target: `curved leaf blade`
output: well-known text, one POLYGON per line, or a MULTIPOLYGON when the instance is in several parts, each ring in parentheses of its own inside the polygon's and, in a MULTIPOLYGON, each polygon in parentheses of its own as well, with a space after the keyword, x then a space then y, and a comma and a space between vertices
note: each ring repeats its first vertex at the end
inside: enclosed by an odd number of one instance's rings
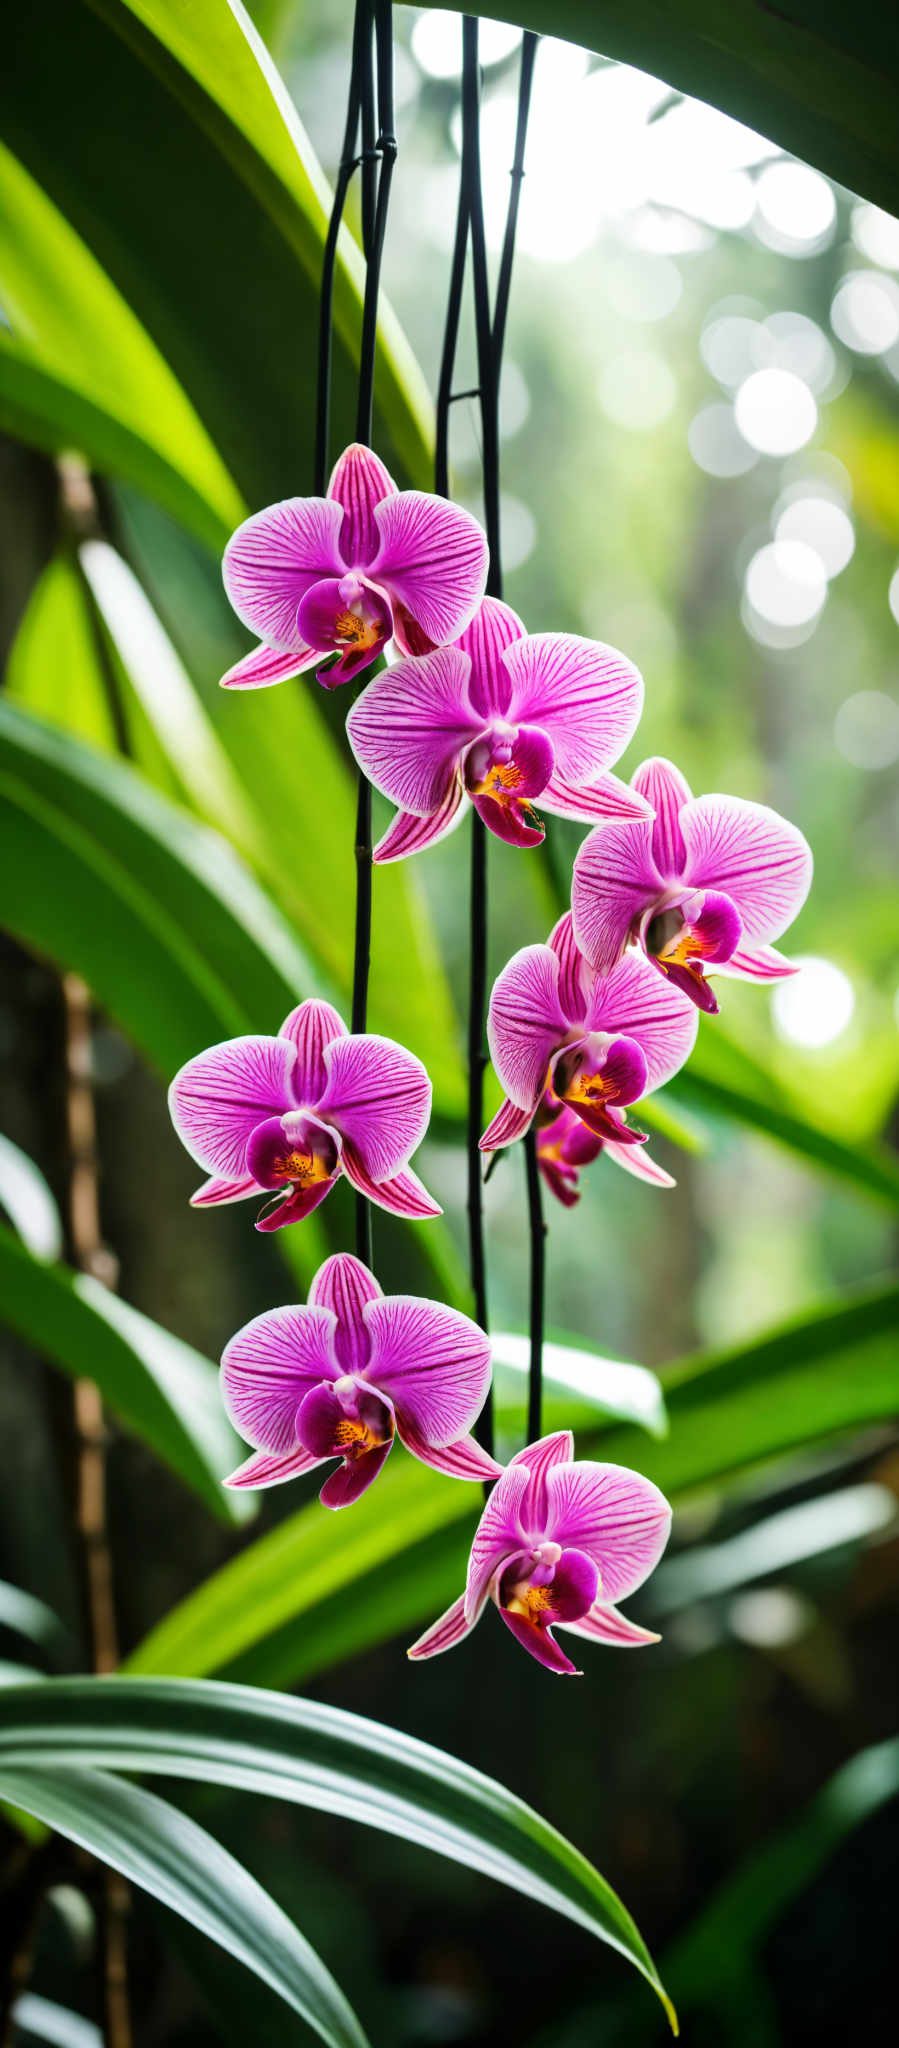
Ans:
POLYGON ((44 1176, 27 1154, 5 1137, 0 1136, 0 1204, 28 1251, 39 1259, 51 1261, 61 1257, 63 1246, 63 1228, 57 1205, 44 1176))
POLYGON ((315 1952, 259 1883, 203 1829, 162 1799, 101 1770, 6 1764, 0 1762, 0 1794, 106 1863, 186 1919, 262 1979, 333 2048, 368 2048, 367 2040, 346 2000, 315 1952))
POLYGON ((79 1764, 186 1776, 260 1792, 365 1822, 474 1868, 572 1920, 629 1959, 660 1997, 676 2031, 676 2019, 646 1947, 620 1900, 585 1857, 523 1801, 460 1760, 393 1729, 322 1704, 215 1682, 119 1678, 106 1680, 59 1680, 0 1694, 0 1790, 16 1770, 79 1764))

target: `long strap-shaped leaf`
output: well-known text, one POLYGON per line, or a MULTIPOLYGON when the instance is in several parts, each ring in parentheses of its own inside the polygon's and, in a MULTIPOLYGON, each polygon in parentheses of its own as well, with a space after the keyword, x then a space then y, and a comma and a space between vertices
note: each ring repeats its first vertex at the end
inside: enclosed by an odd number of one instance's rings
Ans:
POLYGON ((336 1813, 398 1835, 487 1874, 569 1918, 625 1955, 656 1990, 676 2028, 672 2009, 639 1932, 616 1894, 580 1852, 520 1799, 458 1759, 391 1728, 322 1704, 223 1683, 119 1678, 55 1680, 0 1693, 0 1790, 8 1773, 36 1766, 93 1766, 160 1773, 226 1784, 336 1813))
POLYGON ((104 1771, 55 1765, 6 1764, 0 1762, 0 1795, 100 1858, 194 1925, 252 1971, 308 2022, 331 2048, 367 2048, 366 2038, 347 2001, 313 1949, 254 1878, 202 1828, 165 1801, 104 1771))

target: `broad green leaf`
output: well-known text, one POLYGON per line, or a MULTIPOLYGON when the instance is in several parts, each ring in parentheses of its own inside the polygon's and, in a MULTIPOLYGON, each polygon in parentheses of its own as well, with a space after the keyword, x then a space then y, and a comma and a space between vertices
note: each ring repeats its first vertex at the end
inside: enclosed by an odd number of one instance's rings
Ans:
POLYGON ((684 0, 676 7, 659 6, 658 0, 606 0, 599 10, 592 0, 485 0, 484 14, 581 44, 665 79, 673 88, 713 104, 893 213, 899 213, 899 180, 895 143, 899 112, 899 58, 893 17, 873 0, 848 9, 831 0, 790 0, 789 7, 772 7, 763 0, 734 0, 724 9, 718 0, 684 0))
POLYGON ((9 1775, 28 1768, 99 1766, 228 1784, 360 1820, 481 1871, 567 1917, 626 1956, 656 1990, 676 2028, 673 2012, 645 1946, 619 1899, 584 1857, 525 1803, 460 1760, 393 1729, 325 1705, 218 1683, 129 1679, 56 1681, 0 1695, 0 1791, 9 1775))
MULTIPOLYGON (((83 241, 161 353, 251 508, 311 487, 317 298, 330 197, 310 145, 244 15, 221 0, 192 0, 190 5, 126 5, 124 0, 47 0, 17 13, 15 59, 0 74, 0 129, 8 146, 83 241)), ((375 432, 380 451, 418 485, 430 483, 431 411, 412 355, 385 306, 380 323, 375 432)), ((361 258, 347 234, 342 236, 335 292, 335 449, 352 436, 356 355, 361 324, 361 258)), ((344 107, 334 105, 335 144, 339 144, 344 107)))
POLYGON ((49 1654, 56 1655, 65 1644, 65 1631, 61 1622, 53 1610, 42 1601, 20 1588, 5 1581, 0 1581, 0 1627, 14 1631, 49 1654))
POLYGON ((0 1687, 18 1685, 42 1681, 43 1675, 39 1669, 3 1659, 0 1662, 0 1687))
MULTIPOLYGON (((543 1347, 544 1426, 596 1426, 601 1419, 633 1422, 659 1437, 667 1434, 667 1423, 662 1389, 656 1375, 644 1367, 602 1357, 583 1347, 547 1341, 543 1347)), ((501 1332, 490 1334, 495 1370, 495 1397, 500 1417, 510 1409, 518 1416, 526 1394, 530 1357, 529 1338, 518 1334, 501 1332)))
POLYGON ((161 354, 83 241, 12 153, 0 144, 0 300, 7 325, 0 324, 0 420, 7 429, 56 450, 79 449, 95 466, 134 482, 155 497, 212 547, 220 548, 247 509, 207 433, 161 354))
POLYGON ((42 1174, 30 1158, 7 1138, 0 1136, 0 1205, 29 1251, 38 1259, 53 1260, 61 1256, 63 1245, 62 1223, 55 1200, 42 1174))
POLYGON ((12 2013, 18 2033, 29 2039, 48 2044, 48 2048, 103 2048, 102 2036, 98 2027, 79 2014, 35 1993, 25 1992, 17 1999, 12 2013))
POLYGON ((159 1797, 101 1770, 7 1762, 0 1763, 0 1793, 122 1874, 191 1923, 257 1975, 315 2030, 330 2048, 367 2048, 366 2038, 346 2000, 319 1957, 253 1877, 202 1828, 159 1797))
POLYGON ((647 1605, 653 1614, 670 1614, 695 1601, 718 1597, 752 1581, 776 1573, 787 1573, 811 1559, 885 1534, 897 1518, 896 1497, 888 1487, 872 1481, 838 1488, 764 1516, 734 1536, 718 1542, 691 1545, 684 1552, 662 1562, 646 1592, 647 1605))
POLYGON ((0 1319, 24 1340, 73 1376, 86 1375, 96 1382, 109 1408, 224 1520, 247 1519, 241 1496, 222 1488, 221 1479, 238 1459, 240 1447, 221 1406, 216 1370, 208 1360, 104 1288, 90 1276, 38 1261, 7 1231, 0 1226, 0 1319))

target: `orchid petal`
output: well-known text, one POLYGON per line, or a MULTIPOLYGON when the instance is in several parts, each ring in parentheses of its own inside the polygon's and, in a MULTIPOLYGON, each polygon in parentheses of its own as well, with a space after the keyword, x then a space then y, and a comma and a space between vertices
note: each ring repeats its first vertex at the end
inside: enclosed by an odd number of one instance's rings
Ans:
POLYGON ((247 1144, 247 1168, 262 1190, 273 1191, 287 1183, 303 1187, 334 1179, 341 1148, 339 1134, 312 1113, 304 1110, 292 1110, 280 1117, 265 1119, 253 1129, 247 1144))
POLYGON ((538 1626, 521 1615, 515 1614, 500 1606, 499 1611, 503 1621, 520 1643, 541 1664, 560 1675, 583 1675, 556 1641, 550 1629, 538 1626))
POLYGON ((245 520, 227 543, 223 564, 223 578, 230 602, 242 621, 271 648, 282 651, 303 651, 303 637, 297 627, 297 610, 304 595, 320 578, 345 574, 339 543, 343 514, 339 506, 325 499, 296 497, 278 502, 245 520))
POLYGON ((327 1084, 327 1071, 324 1059, 324 1048, 334 1040, 348 1035, 345 1025, 335 1008, 329 1003, 316 999, 308 999, 291 1011, 280 1028, 278 1036, 290 1040, 296 1049, 297 1056, 292 1078, 294 1096, 297 1104, 309 1106, 317 1103, 327 1084))
POLYGON ((510 1462, 508 1471, 524 1466, 528 1473, 528 1483, 522 1498, 519 1515, 520 1527, 531 1537, 539 1541, 545 1533, 548 1501, 546 1483, 549 1472, 558 1464, 571 1462, 574 1455, 574 1442, 571 1430, 561 1430, 550 1433, 515 1455, 510 1462))
POLYGON ((552 739, 558 773, 566 783, 592 783, 619 758, 636 729, 643 703, 644 685, 638 670, 623 654, 605 644, 566 633, 545 633, 526 637, 508 649, 503 658, 512 683, 512 697, 507 716, 514 723, 528 722, 541 725, 552 739))
POLYGON ((361 1496, 378 1476, 390 1452, 393 1439, 374 1447, 362 1456, 341 1463, 326 1481, 319 1494, 320 1503, 329 1509, 336 1510, 351 1504, 361 1496))
POLYGON ((505 843, 520 847, 527 847, 542 844, 545 837, 545 827, 529 806, 511 801, 503 801, 489 795, 472 795, 473 806, 488 829, 505 843))
POLYGON ((372 578, 383 583, 391 596, 395 595, 430 639, 438 645, 455 640, 470 622, 483 595, 488 563, 487 540, 478 522, 463 509, 438 496, 418 491, 404 491, 378 505, 374 514, 381 537, 379 552, 369 565, 372 578))
POLYGON ((342 1167, 354 1187, 383 1209, 407 1219, 428 1218, 442 1215, 442 1208, 432 1198, 415 1172, 409 1167, 385 1180, 375 1182, 365 1170, 360 1159, 355 1155, 351 1146, 345 1145, 341 1160, 342 1167))
POLYGON ((663 757, 653 757, 642 764, 632 778, 633 787, 648 803, 655 814, 652 838, 652 852, 659 875, 672 882, 683 874, 686 858, 686 850, 680 824, 680 813, 684 805, 692 801, 692 793, 683 775, 671 762, 663 757))
POLYGON ((587 1015, 587 996, 593 977, 575 939, 572 919, 570 912, 559 919, 551 932, 547 944, 559 960, 559 996, 560 1002, 571 1023, 580 1023, 587 1015))
POLYGON ((354 443, 345 449, 334 466, 327 489, 327 499, 336 501, 343 508, 343 519, 340 531, 340 549, 344 562, 351 566, 367 566, 374 557, 380 542, 379 530, 374 517, 375 507, 385 499, 396 494, 397 487, 385 466, 372 450, 360 443, 354 443))
POLYGON ((460 779, 454 777, 439 807, 428 817, 420 817, 410 811, 401 809, 397 811, 387 831, 374 848, 373 857, 375 864, 385 864, 414 854, 444 838, 460 824, 469 804, 460 779))
POLYGON ((647 1090, 658 1088, 679 1071, 693 1050, 698 1030, 698 1017, 693 1001, 659 973, 640 951, 628 951, 606 976, 594 982, 587 1017, 588 1030, 622 1034, 638 1042, 647 1061, 647 1090))
POLYGON ((580 1462, 556 1466, 546 1477, 548 1511, 546 1533, 564 1546, 582 1549, 599 1564, 602 1597, 611 1604, 633 1592, 653 1570, 668 1540, 672 1509, 656 1486, 640 1475, 619 1465, 580 1462))
POLYGON ((308 1295, 309 1303, 331 1310, 336 1317, 335 1353, 343 1372, 360 1373, 368 1363, 371 1346, 364 1318, 366 1304, 382 1299, 382 1291, 376 1279, 365 1264, 350 1253, 340 1253, 327 1258, 313 1278, 308 1295))
POLYGON ((618 1611, 614 1606, 597 1600, 588 1613, 575 1622, 564 1622, 560 1624, 574 1634, 620 1648, 644 1647, 661 1641, 659 1635, 640 1627, 618 1611))
POLYGON ((297 1412, 296 1431, 298 1439, 316 1458, 365 1456, 370 1448, 393 1440, 395 1419, 391 1403, 359 1376, 342 1375, 335 1381, 321 1381, 307 1390, 297 1412))
POLYGON ((525 636, 526 630, 523 622, 507 603, 487 595, 457 643, 472 660, 468 694, 473 709, 484 716, 505 716, 511 699, 511 681, 502 657, 506 649, 525 636))
POLYGON ((470 710, 467 694, 469 659, 456 648, 443 648, 421 658, 402 661, 385 670, 368 685, 351 708, 347 721, 347 734, 357 762, 378 789, 405 810, 427 817, 444 806, 454 783, 458 783, 460 764, 467 747, 483 733, 483 721, 470 710))
POLYGON ((332 1040, 323 1053, 328 1077, 326 1087, 316 1106, 318 1114, 332 1124, 351 1144, 366 1173, 380 1183, 404 1167, 427 1129, 431 1107, 432 1087, 422 1061, 391 1039, 374 1034, 355 1034, 332 1040))
POLYGON ((549 813, 590 823, 607 818, 644 819, 648 816, 646 805, 616 776, 608 772, 589 784, 568 781, 556 769, 540 795, 540 807, 549 813))
POLYGON ((393 612, 387 595, 360 577, 343 576, 319 580, 302 596, 297 615, 298 630, 304 642, 318 649, 321 657, 335 653, 341 658, 331 667, 318 672, 318 680, 331 689, 374 662, 393 632, 393 612))
POLYGON ((284 1038, 250 1035, 217 1044, 197 1055, 180 1069, 168 1091, 169 1110, 176 1130, 187 1150, 203 1169, 231 1181, 239 1181, 246 1173, 246 1145, 257 1123, 295 1107, 291 1083, 296 1059, 295 1047, 284 1038))
POLYGON ((465 769, 465 782, 470 794, 493 797, 499 802, 517 805, 538 798, 550 777, 554 758, 552 744, 546 733, 539 726, 520 724, 510 747, 504 743, 502 753, 497 757, 492 732, 485 745, 489 750, 487 761, 481 766, 485 743, 478 741, 469 749, 465 769))
POLYGON ((441 1472, 458 1479, 491 1484, 500 1477, 504 1468, 469 1434, 446 1446, 436 1446, 429 1443, 406 1423, 401 1425, 398 1417, 397 1432, 407 1449, 422 1462, 441 1472))
POLYGON ((313 1469, 322 1461, 299 1446, 283 1454, 274 1454, 267 1451, 256 1451, 222 1483, 229 1488, 259 1490, 284 1483, 313 1469))
POLYGON ((620 1144, 614 1141, 606 1141, 604 1150, 607 1157, 636 1177, 656 1186, 670 1188, 676 1185, 675 1180, 649 1155, 644 1147, 636 1147, 629 1144, 620 1144))
POLYGON ((519 1515, 522 1502, 527 1492, 530 1477, 527 1469, 513 1461, 506 1469, 489 1496, 474 1536, 469 1562, 465 1597, 466 1613, 471 1617, 479 1607, 495 1574, 511 1556, 522 1548, 523 1536, 519 1515))
POLYGON ((284 1196, 277 1195, 260 1211, 255 1220, 256 1231, 269 1233, 305 1219, 328 1195, 333 1187, 338 1167, 334 1177, 314 1182, 309 1185, 295 1187, 284 1196))
POLYGON ((631 931, 660 893, 661 884, 651 853, 652 824, 648 821, 611 821, 592 830, 576 855, 572 879, 572 913, 577 943, 597 972, 607 974, 620 958, 631 931))
POLYGON ((407 1651, 407 1655, 411 1660, 418 1661, 441 1653, 453 1647, 470 1633, 483 1613, 486 1596, 481 1602, 476 1613, 466 1616, 465 1599, 462 1594, 446 1611, 407 1651))
POLYGON ((453 1444, 469 1430, 484 1403, 491 1376, 491 1348, 485 1333, 469 1317, 441 1303, 406 1295, 394 1295, 371 1303, 364 1312, 371 1348, 367 1378, 393 1401, 401 1435, 408 1424, 423 1442, 437 1446, 453 1444))
POLYGON ((253 1446, 282 1455, 298 1447, 297 1410, 312 1386, 340 1376, 334 1348, 335 1316, 322 1307, 290 1306, 268 1311, 250 1321, 233 1336, 223 1353, 221 1374, 224 1405, 234 1426, 253 1446))
POLYGON ((296 647, 288 652, 275 651, 264 643, 252 650, 228 670, 220 680, 220 687, 232 689, 254 689, 268 687, 304 672, 315 665, 320 657, 317 650, 309 647, 298 639, 296 647))
POLYGON ((506 1098, 479 1141, 479 1148, 485 1152, 495 1150, 515 1142, 525 1134, 533 1121, 534 1109, 522 1109, 506 1098))
POLYGON ((190 1205, 197 1208, 230 1203, 259 1193, 259 1187, 253 1176, 246 1173, 234 1179, 214 1176, 204 1182, 190 1198, 190 1205))
POLYGON ((559 993, 560 970, 558 956, 547 945, 525 947, 514 955, 495 981, 489 1003, 487 1035, 493 1065, 509 1097, 516 1106, 532 1113, 544 1089, 549 1062, 554 1052, 566 1041, 570 1021, 561 1004, 559 993))
POLYGON ((768 981, 784 979, 800 971, 794 963, 772 946, 759 945, 750 950, 739 945, 727 961, 719 966, 718 972, 742 979, 768 981))
POLYGON ((725 892, 740 914, 746 940, 775 940, 793 920, 807 897, 812 875, 812 854, 800 831, 766 806, 715 794, 692 800, 682 811, 680 821, 687 855, 685 877, 692 887, 725 892))

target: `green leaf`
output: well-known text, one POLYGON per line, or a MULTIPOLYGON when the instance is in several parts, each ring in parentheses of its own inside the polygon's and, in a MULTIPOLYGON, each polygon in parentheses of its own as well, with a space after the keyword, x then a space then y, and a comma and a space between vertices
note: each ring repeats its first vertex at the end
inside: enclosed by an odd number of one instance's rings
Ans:
POLYGON ((5 1581, 0 1581, 0 1626, 15 1632, 51 1655, 56 1656, 65 1645, 66 1633, 60 1620, 53 1610, 40 1599, 5 1581))
MULTIPOLYGON (((600 1419, 632 1422, 657 1436, 665 1436, 668 1427, 661 1385, 656 1375, 644 1367, 602 1357, 583 1347, 546 1341, 543 1347, 544 1424, 547 1429, 559 1426, 596 1426, 600 1419)), ((530 1356, 529 1339, 522 1334, 490 1333, 495 1372, 495 1397, 500 1416, 512 1412, 520 1423, 521 1404, 525 1399, 530 1356)))
POLYGON ((63 1247, 62 1223, 54 1197, 42 1174, 30 1158, 7 1138, 0 1136, 0 1203, 27 1249, 37 1258, 51 1261, 61 1256, 63 1247))
POLYGON ((37 2040, 49 2044, 49 2048, 104 2048, 99 2028, 79 2014, 37 1994, 26 1991, 17 1999, 13 2011, 13 2016, 18 2033, 30 2040, 37 2040))
POLYGON ((78 448, 93 464, 144 488, 210 546, 220 549, 247 509, 200 420, 155 345, 87 247, 20 162, 0 144, 0 299, 8 325, 0 325, 0 421, 7 430, 55 451, 78 448))
POLYGON ((223 1412, 215 1367, 198 1353, 107 1290, 90 1276, 40 1262, 7 1231, 0 1226, 0 1320, 73 1377, 86 1375, 96 1382, 109 1408, 225 1521, 247 1519, 241 1496, 222 1489, 221 1480, 239 1458, 240 1446, 223 1412))
MULTIPOLYGON (((312 487, 315 352, 303 339, 316 333, 318 292, 330 197, 311 147, 243 11, 220 0, 192 0, 190 7, 108 0, 44 0, 41 8, 19 10, 15 58, 0 74, 0 133, 83 241, 163 355, 249 505, 256 506, 312 487)), ((430 483, 431 411, 419 369, 386 305, 380 320, 375 431, 378 446, 416 484, 430 483)), ((363 277, 362 257, 346 232, 342 238, 335 288, 335 449, 351 437, 363 277)), ((343 110, 336 107, 335 140, 343 110)))
POLYGON ((214 1682, 121 1679, 56 1681, 0 1695, 0 1790, 8 1772, 52 1764, 154 1771, 235 1786, 364 1821, 491 1876, 566 1917, 624 1954, 656 1990, 676 2027, 673 2013, 641 1937, 617 1896, 579 1852, 517 1797, 458 1759, 388 1727, 321 1704, 214 1682))
POLYGON ((188 1921, 261 1978, 333 2048, 367 2048, 366 2039, 349 2005, 317 1955, 262 1887, 207 1832, 160 1798, 103 1771, 4 1761, 0 1765, 0 1793, 128 1878, 188 1921))
POLYGON ((789 8, 769 6, 766 0, 731 0, 725 10, 718 0, 686 0, 674 9, 654 0, 605 0, 601 9, 588 0, 488 0, 481 12, 587 46, 663 78, 675 89, 712 103, 889 211, 899 214, 899 177, 895 145, 899 114, 899 62, 894 19, 874 0, 847 9, 834 0, 790 0, 789 8))

